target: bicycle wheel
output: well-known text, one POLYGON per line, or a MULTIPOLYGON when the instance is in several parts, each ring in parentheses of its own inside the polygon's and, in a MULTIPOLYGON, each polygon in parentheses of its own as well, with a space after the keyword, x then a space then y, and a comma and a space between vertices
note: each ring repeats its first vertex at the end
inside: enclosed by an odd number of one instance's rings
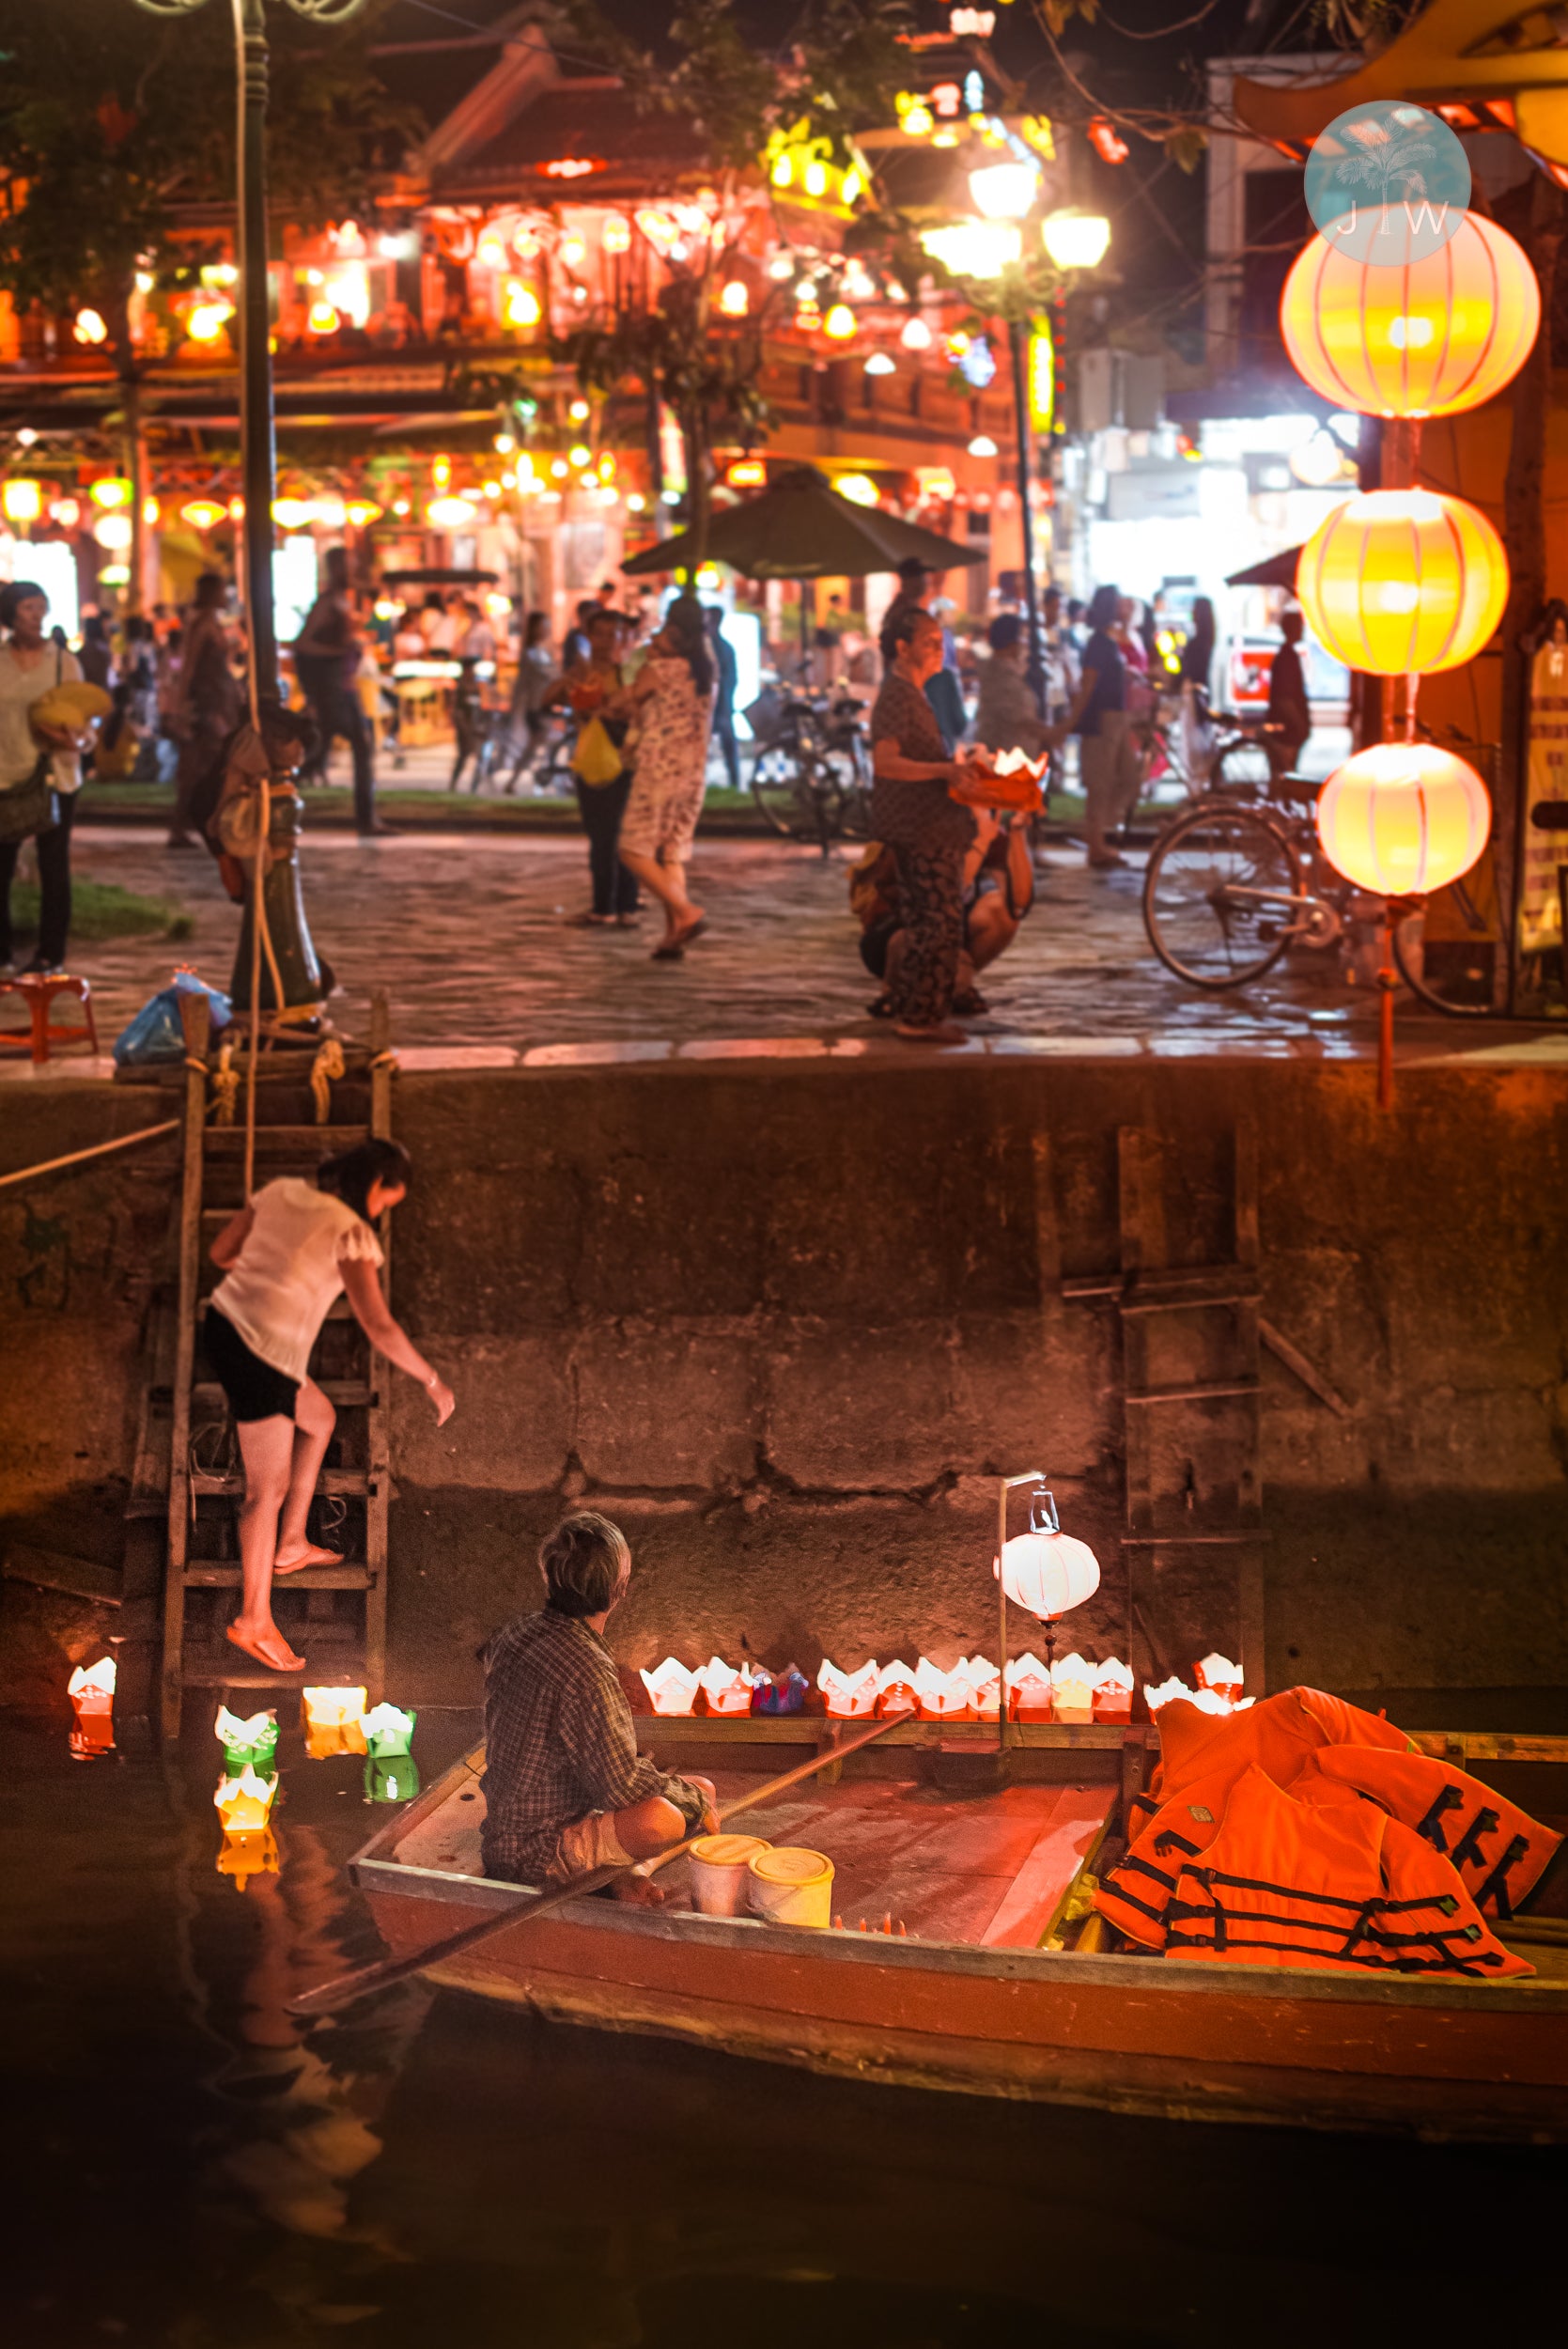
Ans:
POLYGON ((1483 918, 1476 913, 1459 883, 1452 894, 1460 900, 1467 933, 1461 937, 1425 938, 1426 909, 1414 910, 1395 926, 1392 939, 1394 960, 1401 977, 1418 999, 1444 1015, 1458 1018, 1485 1018, 1493 1015, 1498 947, 1483 918))
POLYGON ((1254 797, 1266 796, 1273 775, 1267 753, 1261 742, 1247 737, 1235 737, 1222 743, 1216 755, 1210 775, 1209 786, 1211 790, 1254 797))
POLYGON ((834 748, 824 753, 821 764, 831 777, 838 799, 837 832, 846 837, 862 839, 870 836, 870 798, 869 776, 862 777, 860 761, 849 749, 834 748))
POLYGON ((753 799, 768 824, 782 836, 826 847, 842 827, 842 800, 837 781, 826 766, 781 746, 763 750, 753 767, 751 785, 753 799))
POLYGON ((1141 906, 1149 941, 1167 967, 1189 984, 1219 991, 1261 976, 1281 958, 1298 924, 1301 909, 1291 902, 1303 894, 1302 866, 1295 846, 1261 815, 1244 808, 1202 809, 1173 824, 1150 853, 1141 906))

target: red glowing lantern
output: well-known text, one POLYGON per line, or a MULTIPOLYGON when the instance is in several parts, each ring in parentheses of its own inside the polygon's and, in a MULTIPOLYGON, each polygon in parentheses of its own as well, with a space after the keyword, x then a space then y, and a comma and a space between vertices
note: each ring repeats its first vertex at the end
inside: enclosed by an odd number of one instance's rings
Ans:
POLYGON ((1340 407, 1388 417, 1422 417, 1459 412, 1486 401, 1510 381, 1528 359, 1539 331, 1541 309, 1539 285, 1528 256, 1506 232, 1488 220, 1468 212, 1455 235, 1434 253, 1398 267, 1368 267, 1316 236, 1293 264, 1281 302, 1281 328, 1292 364, 1311 386, 1340 407))
POLYGON ((1358 886, 1387 895, 1423 894, 1462 877, 1476 862, 1487 842, 1491 810, 1485 786, 1472 768, 1436 745, 1415 742, 1375 744, 1349 758, 1328 780, 1318 801, 1317 827, 1324 852, 1337 870, 1358 886))
POLYGON ((1506 604, 1510 572, 1500 538, 1486 517, 1461 499, 1420 490, 1389 490, 1354 496, 1333 511, 1301 550, 1296 591, 1313 632, 1333 656, 1352 669, 1377 675, 1428 674, 1459 665, 1474 657, 1493 635, 1506 604))

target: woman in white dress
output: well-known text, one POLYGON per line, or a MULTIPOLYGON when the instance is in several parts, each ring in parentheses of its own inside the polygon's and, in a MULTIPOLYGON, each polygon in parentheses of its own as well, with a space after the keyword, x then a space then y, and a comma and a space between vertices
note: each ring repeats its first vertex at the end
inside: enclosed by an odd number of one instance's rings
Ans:
POLYGON ((208 1361, 227 1396, 239 1436, 246 1486, 241 1511, 241 1605, 225 1635, 232 1643, 274 1672, 305 1669, 272 1620, 273 1577, 341 1560, 308 1540, 307 1513, 335 1420, 334 1407, 308 1375, 309 1358, 334 1298, 346 1291, 352 1313, 372 1346, 427 1388, 440 1425, 451 1416, 455 1397, 393 1319, 376 1275, 383 1256, 373 1226, 405 1196, 410 1172, 409 1155, 396 1143, 375 1138, 320 1164, 316 1186, 289 1177, 269 1183, 232 1219, 212 1245, 211 1259, 225 1274, 210 1299, 202 1335, 208 1361))

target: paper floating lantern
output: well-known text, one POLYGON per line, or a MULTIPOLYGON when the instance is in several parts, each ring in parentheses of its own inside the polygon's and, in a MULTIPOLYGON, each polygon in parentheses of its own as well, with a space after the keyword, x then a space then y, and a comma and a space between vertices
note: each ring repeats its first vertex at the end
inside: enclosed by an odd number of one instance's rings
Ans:
POLYGON ((383 1702, 361 1717, 359 1726, 367 1754, 376 1759, 405 1757, 409 1754, 418 1716, 416 1712, 404 1710, 388 1702, 383 1702))
POLYGON ((1234 1703, 1215 1689, 1206 1688, 1191 1688, 1174 1674, 1157 1687, 1145 1683, 1143 1694, 1151 1715, 1157 1714, 1168 1702, 1180 1701, 1191 1704, 1201 1712, 1215 1716, 1224 1716, 1250 1708, 1254 1702, 1252 1698, 1241 1698, 1234 1703))
POLYGON ((827 1713, 831 1718, 854 1719, 868 1718, 875 1712, 879 1689, 879 1671, 875 1661, 869 1662, 854 1673, 845 1672, 825 1657, 818 1671, 816 1684, 825 1700, 827 1713))
POLYGON ((1194 1675, 1200 1688, 1209 1689, 1223 1697, 1234 1705, 1243 1693, 1244 1678, 1243 1667, 1214 1651, 1194 1665, 1194 1675))
POLYGON ((644 1667, 639 1673, 647 1691, 654 1714, 666 1717, 685 1717, 691 1713, 699 1683, 697 1674, 682 1665, 674 1657, 669 1657, 651 1672, 644 1667))
POLYGON ((923 1655, 917 1664, 914 1683, 920 1718, 926 1719, 970 1719, 974 1718, 973 1694, 967 1672, 967 1658, 963 1658, 950 1672, 937 1667, 923 1655))
POLYGON ((1320 794, 1316 814, 1318 833, 1325 854, 1337 871, 1360 887, 1387 895, 1421 894, 1440 888, 1467 872, 1483 852, 1490 833, 1491 807, 1485 786, 1474 770, 1450 753, 1432 744, 1393 742, 1372 745, 1341 765, 1320 794))
POLYGON ((913 1714, 918 1711, 919 1700, 916 1673, 897 1658, 878 1672, 875 1714, 879 1719, 900 1714, 913 1714))
POLYGON ((1526 253, 1502 228, 1471 211, 1450 241, 1429 255, 1403 266, 1369 267, 1316 236, 1290 269, 1280 305, 1281 333, 1292 363, 1307 382, 1337 407, 1386 417, 1427 417, 1460 412, 1487 400, 1510 382, 1528 358, 1540 330, 1541 303, 1538 281, 1526 253))
POLYGON ((213 1798, 225 1831, 259 1829, 267 1825, 272 1801, 277 1790, 278 1779, 275 1773, 264 1780, 248 1765, 237 1777, 221 1779, 213 1798))
POLYGON ((803 1710, 809 1685, 803 1673, 794 1665, 789 1665, 782 1674, 774 1675, 764 1667, 753 1668, 751 1710, 760 1716, 781 1716, 798 1714, 803 1710))
POLYGON ((1051 1672, 1054 1717, 1058 1722, 1087 1723, 1092 1720, 1096 1667, 1075 1652, 1052 1662, 1051 1672))
POLYGON ((419 1793, 421 1782, 417 1766, 410 1754, 406 1751, 379 1757, 373 1754, 366 1756, 364 1777, 364 1797, 368 1802, 400 1803, 408 1801, 419 1793))
POLYGON ((999 1670, 981 1654, 971 1657, 961 1657, 954 1670, 954 1678, 961 1677, 968 1688, 973 1718, 997 1719, 1001 1702, 1001 1677, 999 1670))
POLYGON ((279 1734, 275 1710, 261 1710, 243 1721, 220 1704, 215 1724, 215 1736, 224 1747, 227 1776, 237 1777, 247 1765, 262 1775, 271 1771, 274 1764, 279 1734))
POLYGON ((1100 1573, 1095 1555, 1085 1543, 1056 1531, 1042 1529, 1011 1537, 1003 1547, 1000 1566, 993 1561, 993 1573, 1000 1571, 1004 1595, 1042 1620, 1053 1620, 1087 1600, 1099 1586, 1100 1573))
POLYGON ((1093 1719, 1097 1721, 1130 1721, 1134 1681, 1131 1670, 1115 1658, 1110 1658, 1099 1665, 1095 1672, 1093 1705, 1093 1719))
POLYGON ((749 1715, 752 1709, 753 1679, 749 1668, 743 1665, 737 1670, 730 1667, 715 1655, 696 1674, 695 1703, 697 1711, 715 1717, 749 1715))
POLYGON ((70 1735, 70 1750, 72 1758, 85 1761, 98 1758, 115 1749, 112 1714, 117 1669, 113 1657, 104 1657, 88 1668, 77 1667, 69 1677, 67 1692, 73 1710, 73 1724, 70 1735))
POLYGON ((1389 490, 1352 497, 1328 516, 1301 550, 1296 589, 1309 623, 1327 650, 1351 669, 1376 675, 1431 674, 1459 665, 1476 656, 1496 630, 1508 597, 1509 568, 1500 538, 1486 517, 1461 499, 1420 490, 1389 490))
POLYGON ((302 1689, 302 1716, 309 1758, 325 1758, 347 1753, 365 1754, 366 1747, 361 1725, 367 1696, 366 1688, 308 1687, 302 1689))
POLYGON ((1008 1718, 1027 1722, 1049 1722, 1053 1718, 1053 1692, 1050 1667, 1031 1651, 1021 1657, 1008 1660, 1003 1669, 1003 1684, 1007 1689, 1008 1718))
POLYGON ((279 1851, 274 1830, 268 1825, 257 1828, 225 1828, 216 1863, 217 1873, 234 1879, 238 1890, 244 1892, 252 1875, 279 1873, 279 1851))

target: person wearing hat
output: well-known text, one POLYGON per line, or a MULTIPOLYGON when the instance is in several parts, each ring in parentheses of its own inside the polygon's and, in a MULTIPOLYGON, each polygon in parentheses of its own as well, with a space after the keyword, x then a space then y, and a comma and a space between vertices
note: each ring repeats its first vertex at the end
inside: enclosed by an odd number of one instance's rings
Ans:
POLYGON ((40 723, 32 712, 52 687, 83 683, 81 667, 70 653, 45 636, 49 601, 42 586, 20 580, 0 590, 0 628, 9 632, 0 650, 0 976, 14 973, 10 899, 19 851, 26 838, 36 839, 41 904, 37 951, 24 968, 28 972, 53 973, 64 968, 71 908, 70 836, 81 775, 79 746, 84 729, 67 723, 40 723))

